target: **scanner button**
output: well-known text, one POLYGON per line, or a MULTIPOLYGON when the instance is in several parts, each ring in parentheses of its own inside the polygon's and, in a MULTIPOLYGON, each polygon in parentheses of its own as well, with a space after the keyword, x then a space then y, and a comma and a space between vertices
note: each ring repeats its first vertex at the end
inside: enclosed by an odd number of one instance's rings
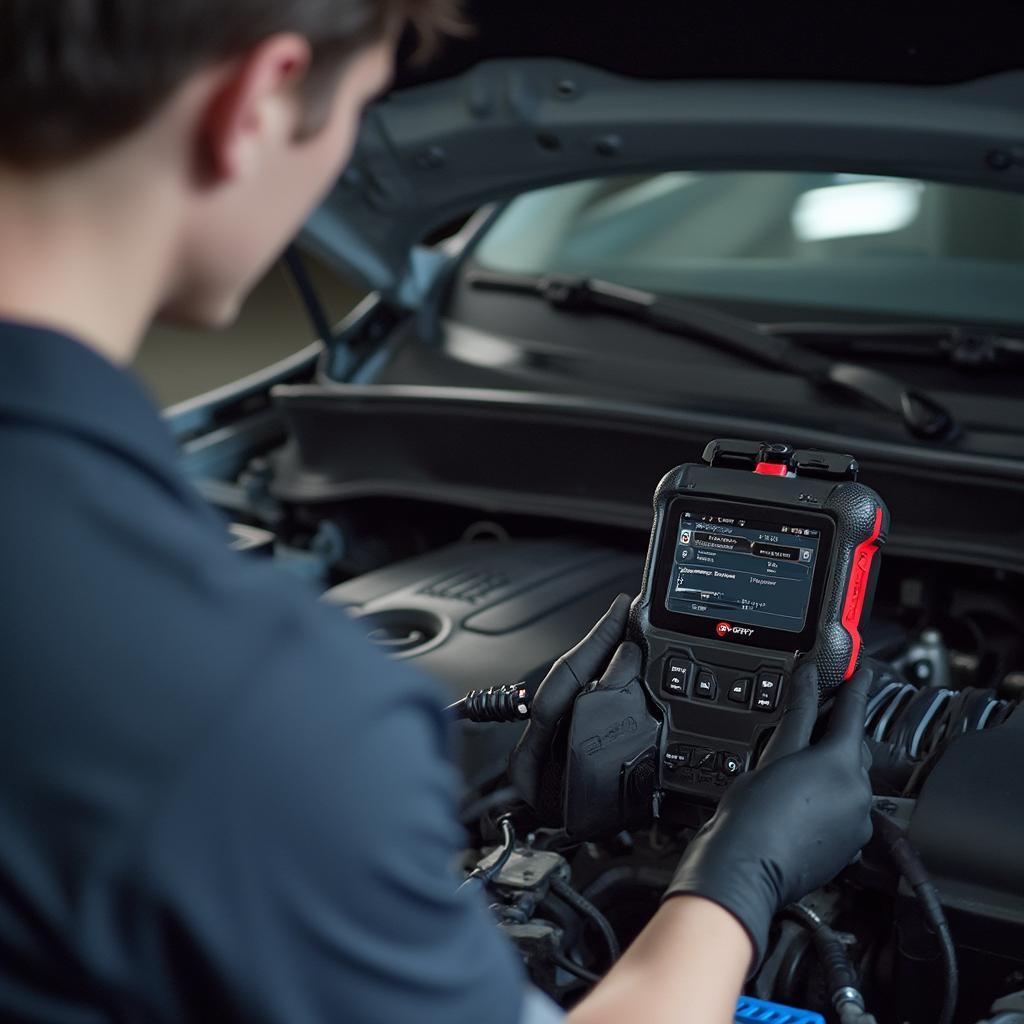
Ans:
POLYGON ((675 696, 686 696, 693 668, 693 663, 683 658, 671 657, 666 663, 663 680, 663 688, 666 693, 675 696))
POLYGON ((692 766, 694 749, 693 748, 682 744, 670 744, 666 751, 664 759, 665 766, 669 771, 692 766))
POLYGON ((706 700, 715 700, 717 697, 718 689, 716 677, 712 672, 704 670, 699 673, 694 689, 694 697, 706 700))
POLYGON ((717 753, 712 750, 698 748, 694 752, 694 763, 697 768, 707 771, 714 771, 716 767, 717 753))
POLYGON ((757 675, 754 697, 754 707, 758 710, 765 712, 772 712, 776 707, 782 678, 779 673, 765 672, 757 675))
POLYGON ((729 701, 741 704, 747 704, 750 697, 752 682, 751 678, 742 678, 734 681, 729 688, 728 697, 729 701))

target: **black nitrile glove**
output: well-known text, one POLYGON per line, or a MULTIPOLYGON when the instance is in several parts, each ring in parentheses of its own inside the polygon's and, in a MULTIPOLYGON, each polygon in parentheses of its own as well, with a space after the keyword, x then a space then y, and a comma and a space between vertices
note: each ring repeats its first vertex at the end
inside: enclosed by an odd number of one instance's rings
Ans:
MULTIPOLYGON (((560 790, 561 773, 564 767, 564 750, 559 757, 554 750, 556 738, 562 734, 577 695, 589 684, 602 675, 620 645, 626 630, 631 600, 627 595, 618 595, 609 610, 582 641, 556 661, 538 689, 532 703, 529 721, 510 757, 509 778, 525 801, 536 809, 545 808, 549 814, 556 812, 560 790)), ((622 671, 632 677, 640 671, 640 654, 635 645, 629 644, 627 654, 615 659, 622 671)))
POLYGON ((786 711, 756 770, 734 781, 713 816, 687 848, 666 895, 692 894, 705 897, 731 912, 745 927, 754 943, 754 965, 758 966, 766 951, 769 928, 777 911, 831 880, 852 861, 871 836, 870 755, 864 742, 865 706, 872 673, 864 669, 839 688, 826 733, 812 746, 807 746, 818 714, 817 672, 812 663, 805 663, 793 674, 786 711))

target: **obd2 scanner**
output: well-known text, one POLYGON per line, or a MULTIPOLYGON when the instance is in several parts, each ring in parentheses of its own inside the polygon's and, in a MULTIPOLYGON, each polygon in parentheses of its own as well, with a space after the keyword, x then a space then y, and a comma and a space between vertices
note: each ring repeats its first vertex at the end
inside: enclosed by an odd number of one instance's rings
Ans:
POLYGON ((717 440, 707 445, 702 464, 683 465, 666 474, 655 492, 653 526, 641 593, 633 604, 630 632, 644 653, 644 679, 612 693, 589 687, 577 697, 569 732, 563 794, 566 830, 581 838, 647 819, 663 797, 680 794, 698 802, 715 803, 733 779, 752 768, 782 714, 788 679, 799 657, 816 661, 822 700, 857 670, 861 656, 860 626, 869 613, 879 566, 878 551, 887 539, 890 514, 878 494, 857 481, 858 465, 852 456, 741 440, 717 440))

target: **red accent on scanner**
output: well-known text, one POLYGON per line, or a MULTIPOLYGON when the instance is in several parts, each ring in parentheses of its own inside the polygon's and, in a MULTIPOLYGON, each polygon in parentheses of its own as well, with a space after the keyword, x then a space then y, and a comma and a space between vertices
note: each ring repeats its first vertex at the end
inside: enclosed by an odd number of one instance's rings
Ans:
POLYGON ((879 506, 876 511, 873 533, 855 549, 844 601, 841 623, 851 638, 852 642, 851 656, 843 678, 849 680, 856 668, 862 644, 859 626, 867 594, 872 564, 879 547, 878 542, 882 524, 883 512, 879 506))
POLYGON ((785 476, 789 473, 789 466, 785 463, 780 463, 758 462, 754 468, 754 472, 762 475, 785 476))

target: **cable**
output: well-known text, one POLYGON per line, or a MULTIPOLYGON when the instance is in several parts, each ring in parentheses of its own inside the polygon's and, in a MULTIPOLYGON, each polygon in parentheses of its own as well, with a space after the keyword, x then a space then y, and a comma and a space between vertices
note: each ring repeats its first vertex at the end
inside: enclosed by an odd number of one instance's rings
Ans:
POLYGON ((501 852, 495 862, 483 871, 482 875, 485 885, 498 876, 509 860, 514 848, 516 836, 510 817, 504 816, 499 821, 503 835, 501 852))
POLYGON ((601 980, 600 976, 580 966, 563 954, 557 952, 552 954, 552 960, 555 964, 576 977, 591 984, 596 984, 601 980))
POLYGON ((859 980, 856 972, 837 933, 816 913, 802 904, 796 903, 785 908, 784 914, 807 928, 817 950, 826 979, 826 985, 833 1005, 842 1022, 874 1023, 875 1018, 866 1012, 864 1000, 858 988, 859 980))
POLYGON ((956 951, 949 926, 937 891, 920 859, 901 829, 885 815, 872 810, 872 821, 876 832, 882 839, 900 870, 903 877, 912 888, 927 920, 938 941, 944 968, 944 994, 942 1008, 936 1024, 952 1024, 959 996, 959 977, 956 951))
POLYGON ((615 963, 620 955, 620 947, 615 933, 607 919, 593 904, 574 889, 562 878, 555 876, 551 882, 551 890, 581 915, 591 921, 601 934, 608 949, 610 965, 615 963))
POLYGON ((509 816, 504 816, 499 821, 503 835, 501 845, 479 863, 460 885, 457 891, 461 891, 472 883, 479 881, 485 887, 498 876, 509 860, 515 845, 515 831, 509 816), (480 866, 492 857, 496 858, 485 867, 480 866))

